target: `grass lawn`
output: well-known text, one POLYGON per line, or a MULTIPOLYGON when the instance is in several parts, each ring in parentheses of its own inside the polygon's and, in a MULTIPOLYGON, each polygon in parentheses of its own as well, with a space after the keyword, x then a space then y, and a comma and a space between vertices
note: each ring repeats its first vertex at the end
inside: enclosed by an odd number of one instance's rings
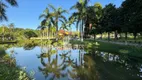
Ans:
POLYGON ((96 41, 90 40, 85 40, 84 42, 76 41, 71 41, 72 44, 83 44, 87 46, 87 45, 92 44, 91 48, 92 48, 93 51, 95 46, 96 48, 96 50, 100 51, 113 53, 117 54, 128 55, 130 56, 142 58, 142 48, 138 47, 130 46, 122 45, 109 43, 105 42, 101 42, 97 41, 98 45, 94 45, 96 44, 96 41))

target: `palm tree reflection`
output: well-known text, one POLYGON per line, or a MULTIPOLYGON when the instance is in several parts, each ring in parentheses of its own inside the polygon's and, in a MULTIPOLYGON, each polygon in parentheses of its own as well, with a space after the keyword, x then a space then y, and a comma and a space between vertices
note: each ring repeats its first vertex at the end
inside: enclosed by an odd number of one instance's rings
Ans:
POLYGON ((46 78, 55 79, 61 79, 61 78, 66 76, 69 79, 79 79, 84 80, 88 79, 90 80, 98 78, 95 76, 94 75, 98 74, 97 73, 94 68, 94 61, 89 57, 91 56, 85 55, 84 56, 83 50, 79 50, 78 53, 79 51, 79 57, 77 58, 72 57, 72 53, 73 54, 71 50, 66 51, 62 50, 61 49, 62 53, 61 54, 59 53, 57 54, 58 51, 57 50, 57 49, 52 49, 54 48, 49 47, 45 49, 48 49, 46 53, 45 54, 45 50, 42 50, 42 54, 39 57, 41 61, 41 63, 43 67, 40 66, 39 69, 43 74, 46 78), (47 63, 45 59, 48 59, 48 61, 47 63), (90 75, 94 74, 93 76, 92 76, 90 75), (93 73, 95 72, 96 74, 93 73), (53 51, 55 50, 56 50, 56 51, 53 51))
POLYGON ((63 77, 67 74, 63 73, 66 71, 64 71, 67 67, 67 65, 63 63, 67 62, 65 61, 68 56, 67 57, 68 53, 67 51, 67 53, 63 53, 59 55, 57 53, 58 52, 54 50, 57 50, 50 47, 48 51, 46 52, 48 53, 42 53, 39 58, 40 58, 41 62, 41 63, 43 66, 44 67, 39 67, 39 69, 43 74, 45 77, 50 77, 51 80, 52 79, 60 79, 58 78, 63 77), (62 62, 60 63, 59 64, 58 58, 60 55, 61 59, 60 61, 62 62), (45 59, 48 58, 48 62, 46 63, 44 59, 45 59), (55 58, 52 57, 55 56, 55 58), (55 54, 57 55, 54 55, 55 54), (49 75, 50 73, 50 76, 49 75))
POLYGON ((142 76, 140 70, 141 72, 142 66, 142 62, 129 56, 119 55, 106 52, 94 51, 94 53, 92 54, 85 54, 83 49, 77 49, 74 54, 73 51, 74 53, 73 49, 69 50, 62 50, 58 51, 58 49, 51 46, 46 46, 48 47, 44 49, 46 50, 42 50, 42 54, 39 56, 42 66, 39 66, 39 69, 43 74, 46 78, 51 79, 61 79, 64 77, 65 79, 78 80, 78 79, 81 80, 126 80, 135 79, 140 80, 141 76, 142 76))

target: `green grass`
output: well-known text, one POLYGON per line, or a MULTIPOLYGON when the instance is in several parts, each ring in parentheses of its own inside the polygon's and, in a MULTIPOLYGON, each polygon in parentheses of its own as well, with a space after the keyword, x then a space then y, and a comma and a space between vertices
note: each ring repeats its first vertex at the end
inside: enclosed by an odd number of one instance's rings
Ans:
MULTIPOLYGON (((112 53, 117 54, 127 55, 135 57, 142 58, 142 48, 138 47, 123 45, 116 44, 104 42, 98 42, 97 40, 98 45, 96 45, 96 41, 90 40, 85 40, 84 42, 76 41, 72 41, 69 43, 76 44, 84 44, 86 46, 90 45, 91 44, 92 44, 91 48, 93 49, 91 50, 95 50, 95 49, 99 51, 112 53)), ((87 48, 88 49, 91 47, 87 48)))
POLYGON ((101 45, 98 46, 98 50, 101 51, 107 52, 114 53, 126 54, 132 56, 138 57, 142 57, 142 48, 131 46, 122 45, 109 43, 105 42, 97 42, 101 45))

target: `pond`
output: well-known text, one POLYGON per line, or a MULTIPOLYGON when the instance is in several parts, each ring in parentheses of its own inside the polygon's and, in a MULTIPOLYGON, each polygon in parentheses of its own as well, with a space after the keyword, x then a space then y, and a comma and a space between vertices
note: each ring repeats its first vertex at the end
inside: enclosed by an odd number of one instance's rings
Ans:
POLYGON ((34 78, 37 80, 142 80, 142 62, 141 60, 137 60, 135 57, 131 57, 126 55, 120 55, 112 53, 107 52, 95 51, 91 54, 86 53, 86 52, 83 47, 80 47, 80 45, 68 45, 60 47, 54 47, 50 45, 43 44, 39 46, 21 46, 13 45, 6 49, 6 51, 8 54, 12 54, 13 57, 15 57, 17 65, 22 67, 26 67, 26 72, 31 73, 29 72, 34 71, 35 73, 34 78))

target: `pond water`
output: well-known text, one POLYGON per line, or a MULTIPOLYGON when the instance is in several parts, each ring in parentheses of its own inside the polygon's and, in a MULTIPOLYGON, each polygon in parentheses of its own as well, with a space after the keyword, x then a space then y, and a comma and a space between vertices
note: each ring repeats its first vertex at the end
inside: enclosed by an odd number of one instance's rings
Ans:
POLYGON ((20 46, 22 47, 16 46, 12 46, 6 49, 6 51, 9 55, 10 54, 15 57, 17 65, 21 66, 22 67, 26 67, 26 71, 29 73, 32 71, 36 72, 35 73, 34 78, 37 80, 142 80, 142 61, 140 60, 138 60, 134 57, 132 57, 110 53, 109 52, 93 51, 93 53, 91 54, 87 54, 85 50, 82 48, 78 48, 78 45, 75 45, 75 47, 68 45, 61 47, 56 47, 44 45, 40 46, 30 47, 20 46))

